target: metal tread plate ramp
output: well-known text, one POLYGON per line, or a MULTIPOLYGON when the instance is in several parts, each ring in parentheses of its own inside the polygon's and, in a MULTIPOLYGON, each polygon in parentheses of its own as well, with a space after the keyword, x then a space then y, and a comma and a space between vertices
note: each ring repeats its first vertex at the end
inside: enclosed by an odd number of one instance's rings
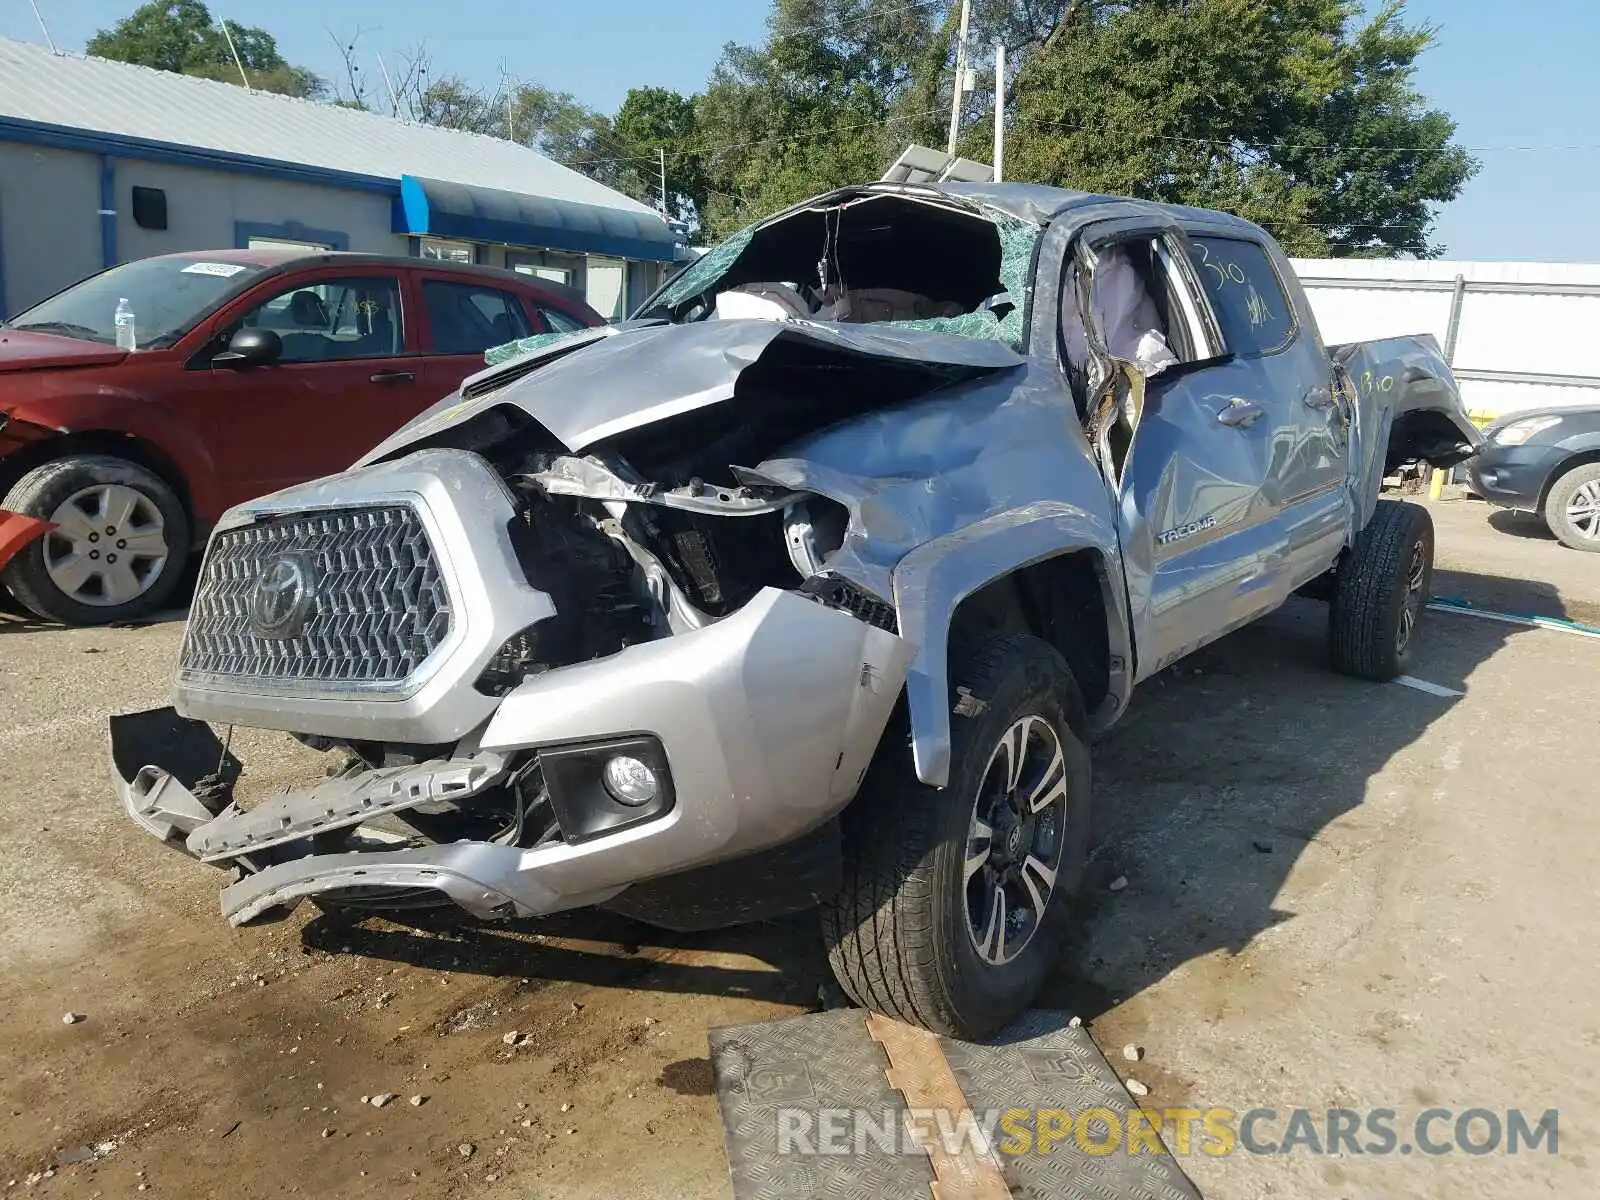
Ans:
POLYGON ((945 1038, 862 1010, 837 1010, 773 1022, 710 1030, 709 1040, 735 1200, 1180 1200, 1200 1200, 1200 1194, 1159 1139, 1159 1120, 1145 1119, 1086 1031, 1061 1012, 1031 1011, 990 1042, 974 1043, 945 1038))

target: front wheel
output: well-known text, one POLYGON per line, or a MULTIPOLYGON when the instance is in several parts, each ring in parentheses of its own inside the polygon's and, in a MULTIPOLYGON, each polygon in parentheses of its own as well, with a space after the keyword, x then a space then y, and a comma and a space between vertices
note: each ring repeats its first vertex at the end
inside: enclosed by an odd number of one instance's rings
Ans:
POLYGON ((72 625, 96 625, 134 618, 156 610, 169 601, 180 582, 189 551, 189 523, 182 503, 163 480, 139 465, 107 455, 77 455, 45 463, 22 477, 5 497, 0 507, 51 522, 56 527, 16 554, 0 577, 15 599, 38 616, 72 625))
POLYGON ((1543 516, 1550 530, 1564 545, 1576 550, 1600 553, 1600 463, 1586 463, 1567 471, 1552 484, 1546 499, 1543 516))
POLYGON ((1405 672, 1413 656, 1417 627, 1431 595, 1435 535, 1429 513, 1415 504, 1381 499, 1371 520, 1339 565, 1329 612, 1329 649, 1334 668, 1342 673, 1379 682, 1391 680, 1405 672))
POLYGON ((822 909, 822 925, 832 967, 843 989, 860 1005, 948 1035, 976 1039, 996 1032, 1032 1001, 1057 957, 1070 898, 1081 882, 1089 841, 1090 759, 1083 737, 1082 703, 1071 673, 1055 648, 1031 635, 1011 634, 986 638, 970 648, 955 647, 952 682, 984 707, 975 716, 956 716, 948 787, 931 788, 914 778, 903 746, 885 744, 844 822, 845 885, 822 909))

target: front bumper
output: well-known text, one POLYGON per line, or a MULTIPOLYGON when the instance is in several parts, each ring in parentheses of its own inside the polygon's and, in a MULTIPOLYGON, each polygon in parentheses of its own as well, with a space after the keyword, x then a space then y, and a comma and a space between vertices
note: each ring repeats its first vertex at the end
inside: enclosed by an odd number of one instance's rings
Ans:
POLYGON ((1467 465, 1472 490, 1489 502, 1502 507, 1530 510, 1538 510, 1545 487, 1564 452, 1558 448, 1540 445, 1503 446, 1491 441, 1467 465))
POLYGON ((332 780, 243 811, 204 802, 196 792, 201 774, 215 769, 221 749, 207 727, 169 711, 112 719, 111 756, 116 787, 128 816, 154 837, 198 859, 243 872, 222 894, 222 912, 235 925, 311 896, 374 889, 421 890, 481 917, 533 916, 600 903, 637 883, 756 853, 792 842, 832 818, 854 796, 904 683, 912 647, 892 634, 791 593, 766 589, 740 611, 706 628, 629 648, 616 656, 535 676, 502 699, 492 718, 446 760, 332 780), (503 783, 512 772, 544 753, 625 739, 653 738, 663 749, 673 794, 670 809, 612 832, 562 829, 562 838, 532 847, 467 840, 398 850, 317 853, 322 834, 362 829, 364 822, 450 797, 458 805, 503 783))

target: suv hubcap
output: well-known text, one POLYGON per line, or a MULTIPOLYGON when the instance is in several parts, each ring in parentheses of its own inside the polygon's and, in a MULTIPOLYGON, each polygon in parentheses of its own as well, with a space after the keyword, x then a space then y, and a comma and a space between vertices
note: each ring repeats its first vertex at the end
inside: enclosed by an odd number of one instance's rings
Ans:
POLYGON ((1426 558, 1423 546, 1420 542, 1414 546, 1407 570, 1406 588, 1396 638, 1396 650, 1403 654, 1411 640, 1425 602, 1426 558))
POLYGON ((1566 509, 1567 520, 1579 534, 1588 539, 1600 539, 1600 480, 1593 480, 1579 487, 1569 500, 1566 509))
POLYGON ((1066 763, 1054 726, 1042 718, 1029 715, 1012 724, 993 751, 980 784, 969 827, 963 878, 964 899, 969 937, 982 960, 993 965, 1008 963, 1025 948, 1042 922, 1056 884, 1067 814, 1066 763))
POLYGON ((127 604, 147 592, 160 576, 169 556, 163 518, 154 501, 133 487, 119 484, 100 484, 81 489, 62 503, 48 519, 56 526, 43 541, 44 564, 48 577, 63 594, 79 603, 100 608, 127 604))

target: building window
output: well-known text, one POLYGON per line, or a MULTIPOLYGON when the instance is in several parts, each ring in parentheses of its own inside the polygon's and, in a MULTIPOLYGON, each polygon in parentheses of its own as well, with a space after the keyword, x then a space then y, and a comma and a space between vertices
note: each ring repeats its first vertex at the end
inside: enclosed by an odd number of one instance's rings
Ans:
POLYGON ((546 280, 564 287, 581 287, 583 275, 583 256, 547 251, 518 251, 508 250, 506 254, 506 266, 519 273, 546 280))
POLYGON ((422 258, 456 263, 471 264, 475 261, 475 249, 473 243, 433 238, 420 238, 419 254, 422 258))
POLYGON ((626 294, 626 282, 627 264, 622 260, 590 256, 587 263, 586 280, 586 300, 607 321, 617 320, 622 317, 626 294))
POLYGON ((329 244, 323 243, 282 238, 264 237, 250 237, 247 241, 247 249, 277 249, 282 248, 315 251, 326 251, 332 248, 329 244))

